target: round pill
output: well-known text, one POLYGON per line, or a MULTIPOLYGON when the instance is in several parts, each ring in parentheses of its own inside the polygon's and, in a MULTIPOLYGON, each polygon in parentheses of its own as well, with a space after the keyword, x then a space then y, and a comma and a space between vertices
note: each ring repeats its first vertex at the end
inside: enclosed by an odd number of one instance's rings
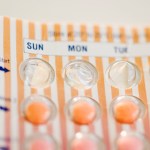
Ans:
POLYGON ((130 88, 135 85, 136 85, 140 82, 141 78, 141 74, 140 71, 136 65, 128 61, 120 60, 116 61, 114 63, 110 64, 106 71, 106 80, 113 86, 117 88, 121 88, 126 89, 130 88))
POLYGON ((142 135, 138 133, 132 132, 130 132, 122 131, 118 138, 117 137, 116 144, 117 150, 149 150, 146 148, 150 147, 147 145, 149 145, 148 140, 142 135))
POLYGON ((114 99, 112 103, 111 104, 111 108, 110 106, 113 116, 117 122, 124 124, 130 124, 134 123, 137 119, 143 117, 143 116, 145 113, 145 106, 141 100, 136 97, 132 96, 128 96, 127 95, 123 96, 120 96, 114 99))
POLYGON ((73 122, 79 125, 86 125, 91 123, 98 118, 98 117, 100 113, 100 108, 98 103, 94 100, 88 97, 78 96, 80 97, 75 97, 69 101, 66 107, 66 110, 69 117, 73 122))
POLYGON ((132 123, 138 118, 139 110, 138 106, 134 103, 129 101, 125 101, 127 102, 123 102, 121 103, 116 105, 114 109, 114 112, 116 120, 121 123, 132 123))
POLYGON ((30 104, 29 104, 25 111, 26 113, 26 119, 31 122, 35 124, 41 124, 47 122, 48 118, 49 118, 51 113, 49 107, 45 104, 42 102, 34 102, 30 104))
POLYGON ((39 140, 34 141, 32 145, 30 150, 54 150, 54 145, 52 144, 47 141, 41 141, 41 139, 39 140))
POLYGON ((54 138, 46 134, 38 133, 36 134, 35 134, 26 139, 25 143, 24 144, 24 150, 57 150, 57 144, 55 140, 53 139, 54 138))
POLYGON ((139 139, 135 137, 125 137, 120 139, 119 138, 117 145, 118 143, 118 150, 144 150, 142 141, 139 139))
POLYGON ((92 141, 88 139, 84 139, 80 140, 75 140, 72 145, 72 148, 70 149, 75 150, 98 150, 97 145, 92 141))
POLYGON ((86 102, 79 102, 75 104, 74 104, 72 112, 72 119, 75 123, 80 124, 88 124, 92 122, 93 122, 94 118, 95 120, 96 114, 96 110, 94 106, 92 106, 86 102))
POLYGON ((41 59, 37 58, 32 58, 25 60, 20 66, 20 76, 21 78, 25 83, 26 84, 32 87, 37 88, 41 88, 46 87, 53 81, 55 76, 54 71, 51 65, 47 62, 41 59))
POLYGON ((74 60, 70 62, 64 67, 63 71, 63 75, 64 79, 68 85, 77 89, 88 89, 90 88, 97 83, 98 77, 98 73, 96 69, 90 62, 82 60, 74 60))
POLYGON ((74 137, 72 139, 69 146, 69 150, 97 150, 101 149, 99 150, 104 150, 104 145, 101 139, 95 135, 90 133, 84 133, 78 132, 80 133, 76 133, 74 137))
POLYGON ((33 95, 29 97, 24 100, 22 104, 22 111, 25 119, 31 123, 35 125, 39 125, 47 123, 47 122, 53 118, 54 118, 54 117, 56 113, 56 107, 52 101, 46 97, 39 95, 33 95))

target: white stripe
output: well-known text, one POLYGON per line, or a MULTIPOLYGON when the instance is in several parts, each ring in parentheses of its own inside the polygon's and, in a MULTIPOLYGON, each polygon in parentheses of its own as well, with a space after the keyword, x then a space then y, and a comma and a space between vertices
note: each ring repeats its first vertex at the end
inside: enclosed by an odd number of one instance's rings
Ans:
MULTIPOLYGON (((40 23, 36 23, 35 26, 35 39, 40 40, 42 39, 42 25, 40 23)), ((43 133, 47 132, 47 128, 46 125, 42 125, 38 127, 38 131, 42 133, 43 133)), ((44 95, 44 89, 40 88, 38 89, 37 90, 37 94, 40 95, 44 95)), ((42 59, 42 55, 38 54, 40 55, 35 56, 38 58, 42 59)))
POLYGON ((50 23, 48 25, 48 41, 54 41, 55 39, 54 35, 52 35, 49 33, 54 32, 53 25, 54 24, 50 23))
MULTIPOLYGON (((72 121, 70 120, 68 115, 66 113, 66 119, 67 131, 70 131, 68 132, 67 133, 68 139, 70 139, 74 133, 74 127, 72 121)), ((71 90, 70 86, 65 83, 64 84, 65 99, 65 104, 67 104, 68 101, 72 98, 71 94, 71 90)), ((63 68, 68 62, 68 57, 63 57, 63 68)), ((66 105, 64 106, 66 107, 66 105)))
MULTIPOLYGON (((112 28, 112 32, 113 36, 115 32, 116 35, 119 35, 119 28, 112 28)), ((115 129, 116 130, 116 131, 115 130, 113 134, 115 134, 110 136, 112 136, 111 143, 112 145, 113 143, 113 142, 116 137, 118 133, 117 134, 117 130, 115 129), (113 138, 113 136, 114 136, 114 137, 113 138)), ((113 42, 119 42, 120 40, 119 36, 114 39, 113 38, 113 42)), ((113 120, 111 121, 114 122, 114 128, 115 128, 117 128, 116 127, 117 123, 114 118, 112 115, 112 120, 113 119, 114 119, 114 121, 113 120)), ((119 90, 118 93, 119 95, 115 95, 118 96, 121 94, 125 92, 124 91, 120 89, 117 90, 119 90)), ((118 57, 120 58, 114 58, 114 61, 120 60, 123 58, 118 57)), ((112 89, 111 92, 111 100, 112 102, 115 97, 112 96, 112 89)), ((108 64, 107 68, 109 66, 109 62, 108 64)), ((105 33, 105 35, 106 35, 106 34, 105 33)), ((112 63, 113 63, 113 62, 112 61, 112 63)), ((107 81, 106 80, 106 82, 107 82, 107 81)), ((108 93, 108 95, 109 95, 109 94, 108 93)), ((110 128, 111 128, 111 127, 110 126, 110 128)))
MULTIPOLYGON (((96 122, 95 120, 94 124, 93 122, 95 133, 95 134, 101 137, 102 137, 102 130, 101 119, 101 115, 96 122)), ((91 93, 92 93, 91 97, 99 103, 99 101, 98 92, 99 92, 97 88, 97 82, 96 85, 94 85, 91 89, 91 93)), ((92 33, 94 35, 94 27, 92 26, 88 26, 87 31, 88 33, 92 33)), ((96 67, 95 57, 89 57, 89 62, 91 63, 96 67)), ((88 37, 88 41, 90 41, 94 42, 94 36, 91 37, 92 36, 88 37)))
POLYGON ((116 136, 116 130, 115 121, 110 112, 110 105, 112 101, 112 94, 111 87, 107 82, 105 76, 105 72, 107 68, 109 65, 108 58, 103 58, 103 60, 102 58, 103 62, 104 78, 105 83, 104 81, 105 90, 106 102, 106 103, 108 118, 107 117, 108 123, 108 130, 110 142, 111 147, 113 147, 114 143, 114 139, 116 136))
MULTIPOLYGON (((136 127, 139 132, 144 133, 144 124, 142 120, 138 120, 136 123, 136 127)), ((138 98, 139 96, 139 94, 138 85, 134 87, 133 90, 133 95, 137 96, 138 98), (135 89, 135 90, 134 91, 134 89, 135 89)), ((140 43, 142 39, 142 42, 144 42, 142 38, 141 40, 141 37, 139 37, 139 41, 140 43)), ((140 29, 139 34, 142 34, 142 32, 140 29)), ((135 58, 134 60, 131 61, 135 63, 135 58)), ((131 30, 130 32, 130 33, 132 37, 131 30)), ((133 43, 133 38, 131 40, 133 43)), ((143 68, 144 70, 144 65, 143 68)))
POLYGON ((101 42, 107 42, 107 38, 106 27, 101 27, 100 30, 101 40, 100 38, 101 42))
MULTIPOLYGON (((51 122, 53 129, 53 135, 58 142, 59 142, 61 141, 62 143, 61 135, 61 131, 60 133, 61 128, 60 127, 61 123, 60 122, 58 108, 59 108, 58 97, 57 90, 56 75, 56 63, 55 56, 51 56, 50 59, 50 61, 49 61, 53 68, 54 68, 55 72, 55 77, 54 81, 51 85, 51 98, 52 100, 55 104, 57 108, 57 115, 55 119, 51 122)), ((50 31, 54 31, 53 27, 55 26, 53 24, 49 24, 48 29, 50 31)), ((49 40, 54 41, 54 36, 50 36, 52 37, 49 37, 49 40)))
POLYGON ((146 87, 147 99, 148 104, 150 104, 150 92, 149 91, 150 87, 150 83, 149 85, 150 81, 150 72, 149 63, 147 57, 143 57, 142 60, 143 64, 144 78, 146 82, 145 83, 146 87))
MULTIPOLYGON (((11 131, 11 136, 12 142, 14 138, 15 139, 19 139, 19 131, 18 128, 19 130, 18 120, 19 122, 18 117, 18 101, 13 101, 13 98, 17 98, 18 93, 17 90, 18 89, 17 84, 17 76, 16 71, 17 73, 17 69, 16 65, 17 67, 16 52, 16 20, 12 19, 10 21, 10 53, 11 59, 10 57, 11 61, 11 99, 12 97, 11 102, 11 106, 10 121, 11 127, 10 125, 11 131)), ((18 143, 14 142, 13 141, 11 144, 11 149, 19 150, 17 149, 19 149, 18 145, 19 147, 18 143)))
MULTIPOLYGON (((80 25, 78 24, 77 23, 74 27, 75 32, 80 33, 80 25)), ((78 96, 84 96, 85 95, 84 90, 78 90, 78 96)), ((81 41, 81 36, 79 35, 80 36, 75 36, 74 39, 76 41, 81 41)), ((82 56, 76 56, 76 59, 81 60, 82 58, 82 56)), ((81 128, 82 128, 82 127, 81 126, 81 128)), ((83 126, 83 128, 84 128, 84 127, 83 126)))
MULTIPOLYGON (((147 81, 145 83, 146 90, 147 100, 148 108, 148 112, 149 114, 148 113, 149 119, 150 121, 150 101, 149 97, 150 93, 149 91, 150 87, 149 85, 150 81, 150 69, 149 65, 150 65, 148 60, 150 57, 150 56, 146 58, 144 57, 142 61, 143 63, 144 78, 145 80, 143 81, 147 81)), ((141 39, 140 37, 140 42, 141 40, 144 44, 147 43, 144 29, 146 28, 142 29, 141 27, 139 31, 139 33, 143 35, 141 39)))
MULTIPOLYGON (((2 97, 0 100, 0 104, 1 106, 5 106, 5 100, 2 98, 5 97, 4 94, 4 74, 1 70, 0 72, 0 90, 1 88, 0 92, 0 96, 2 97)), ((1 138, 5 138, 5 112, 4 112, 0 110, 0 126, 1 124, 0 131, 0 136, 1 138)), ((4 49, 3 46, 3 18, 0 18, 0 34, 1 32, 0 37, 0 57, 3 58, 4 58, 3 49, 4 49)), ((3 68, 4 64, 3 62, 2 62, 0 62, 0 66, 2 66, 3 68)), ((0 144, 3 144, 4 141, 2 140, 0 140, 0 144)))
MULTIPOLYGON (((53 131, 53 135, 56 139, 56 140, 60 142, 61 140, 62 142, 61 138, 60 129, 60 124, 61 124, 59 119, 59 115, 58 108, 59 107, 58 102, 57 87, 56 81, 56 77, 55 75, 55 79, 54 81, 51 85, 51 98, 52 100, 55 104, 57 108, 57 115, 55 119, 50 122, 52 125, 53 131)), ((55 62, 55 58, 53 55, 51 58, 50 56, 50 60, 49 63, 51 64, 55 71, 56 71, 55 66, 56 66, 55 62)))
MULTIPOLYGON (((25 137, 29 137, 33 132, 33 127, 31 123, 28 123, 25 119, 24 124, 24 129, 25 137)), ((28 28, 29 22, 25 21, 23 21, 23 36, 24 38, 29 37, 29 30, 28 32, 29 29, 28 28)), ((27 98, 29 95, 30 97, 31 91, 30 87, 24 84, 24 98, 27 98)), ((23 60, 25 60, 29 58, 29 54, 23 53, 23 60)))
MULTIPOLYGON (((130 126, 125 124, 122 125, 122 130, 128 131, 130 128, 130 126)), ((127 95, 125 91, 125 89, 119 89, 120 96, 121 95, 127 95)), ((124 31, 125 29, 125 37, 127 34, 127 31, 125 27, 124 31)), ((121 35, 121 32, 119 30, 117 34, 120 35, 121 35)), ((119 41, 121 41, 120 37, 118 36, 119 37, 119 41)), ((126 42, 127 41, 127 37, 124 38, 126 38, 126 42)), ((121 59, 122 59, 122 58, 121 57, 121 59)))
MULTIPOLYGON (((71 121, 72 120, 69 120, 67 115, 65 115, 66 117, 66 129, 68 141, 69 141, 69 140, 72 136, 74 132, 74 127, 71 121)), ((64 101, 65 99, 65 103, 66 105, 67 101, 71 99, 71 90, 70 86, 68 86, 65 82, 64 80, 64 97, 65 95, 64 99, 65 97, 64 101)), ((62 57, 63 69, 65 66, 68 62, 68 58, 69 57, 66 56, 62 57)), ((61 32, 66 33, 67 33, 67 25, 62 24, 64 25, 61 27, 61 32)), ((65 34, 62 38, 61 36, 61 40, 64 41, 64 40, 67 41, 68 39, 67 34, 65 34)), ((64 109, 64 114, 65 112, 65 107, 64 109)))
MULTIPOLYGON (((98 120, 94 122, 95 133, 99 136, 102 137, 102 128, 101 119, 101 115, 98 120)), ((99 92, 97 88, 97 83, 96 85, 92 87, 91 92, 92 90, 92 98, 95 99, 99 104, 99 100, 98 93, 99 92)), ((96 63, 94 57, 91 57, 89 58, 91 63, 95 66, 96 66, 96 63)), ((101 113, 102 113, 102 112, 100 109, 101 113)))
MULTIPOLYGON (((143 73, 144 81, 146 81, 145 84, 146 95, 147 97, 148 111, 145 113, 148 113, 149 119, 150 121, 150 91, 149 93, 150 85, 150 75, 149 68, 150 70, 149 66, 148 59, 145 57, 142 58, 143 69, 144 75, 143 73)), ((144 132, 144 128, 141 132, 143 133, 144 132)))

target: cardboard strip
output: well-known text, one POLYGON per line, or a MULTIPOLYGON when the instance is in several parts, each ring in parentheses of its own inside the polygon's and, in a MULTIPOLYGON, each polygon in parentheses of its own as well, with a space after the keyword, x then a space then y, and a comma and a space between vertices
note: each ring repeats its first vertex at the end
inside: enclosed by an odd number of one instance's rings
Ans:
MULTIPOLYGON (((10 19, 6 17, 4 17, 4 32, 3 34, 4 38, 3 36, 4 40, 3 42, 4 49, 2 50, 4 50, 3 54, 4 52, 4 58, 10 58, 10 19)), ((11 86, 11 63, 4 63, 4 68, 8 68, 6 69, 10 70, 10 72, 5 73, 5 98, 10 98, 11 100, 11 88, 10 88, 11 86)), ((6 138, 10 137, 10 111, 9 111, 5 113, 5 134, 6 138)), ((5 102, 5 107, 10 109, 10 102, 6 101, 5 102)), ((8 141, 7 143, 8 147, 10 147, 10 143, 8 141)))
MULTIPOLYGON (((75 40, 74 33, 74 28, 72 24, 68 24, 70 25, 67 25, 68 39, 68 41, 74 41, 75 40)), ((78 90, 72 87, 71 88, 71 96, 74 97, 78 96, 79 95, 78 90)), ((79 132, 80 131, 80 127, 78 125, 74 124, 75 132, 79 132)), ((75 60, 77 58, 74 56, 69 56, 69 61, 75 60)))
MULTIPOLYGON (((112 27, 107 27, 107 31, 106 35, 107 33, 107 38, 108 42, 113 42, 113 32, 112 27)), ((112 99, 113 99, 118 96, 119 96, 119 90, 117 88, 111 87, 112 93, 112 99)), ((122 129, 121 125, 120 124, 116 122, 116 129, 117 133, 120 133, 122 129)), ((109 62, 110 64, 114 62, 115 60, 115 58, 114 57, 110 57, 109 60, 109 62)))
MULTIPOLYGON (((85 25, 81 25, 80 27, 80 31, 81 35, 80 33, 81 41, 82 41, 86 42, 88 39, 87 33, 87 29, 85 25)), ((92 93, 91 89, 86 89, 88 90, 85 90, 84 94, 85 92, 85 96, 93 98, 92 97, 92 93)), ((91 132, 94 132, 94 128, 93 124, 89 126, 91 132)), ((83 56, 82 59, 86 61, 89 61, 89 57, 85 56, 83 56)))
MULTIPOLYGON (((145 132, 146 136, 150 139, 150 126, 148 108, 147 104, 148 106, 146 91, 144 76, 142 74, 142 77, 141 81, 138 86, 139 92, 139 96, 141 100, 145 103, 147 110, 146 116, 145 116, 144 120, 144 124, 145 132)), ((140 57, 136 57, 135 60, 136 64, 139 66, 141 73, 144 74, 142 61, 140 57)), ((138 43, 139 41, 138 31, 135 29, 132 30, 132 34, 134 42, 134 43, 138 43)))
MULTIPOLYGON (((42 40, 47 41, 48 39, 48 28, 47 24, 42 24, 41 26, 42 40)), ((48 87, 44 89, 44 95, 50 98, 51 100, 51 87, 48 87)), ((50 133, 51 135, 52 131, 52 126, 50 123, 48 126, 48 133, 50 133)), ((49 62, 50 58, 49 56, 44 56, 42 57, 45 61, 49 62)))
MULTIPOLYGON (((64 92, 64 81, 61 75, 61 72, 63 68, 62 63, 62 57, 60 56, 56 56, 56 70, 57 74, 56 74, 57 90, 58 95, 59 109, 58 107, 59 111, 60 122, 61 134, 61 138, 63 139, 62 144, 62 150, 66 150, 67 148, 67 133, 66 118, 64 112, 65 101, 64 97, 65 99, 64 92)), ((61 30, 61 26, 59 24, 55 24, 54 27, 54 31, 56 32, 60 32, 61 30)), ((55 35, 55 41, 60 41, 61 39, 60 35, 55 35)))
MULTIPOLYGON (((24 97, 24 84, 22 80, 20 78, 19 68, 21 63, 22 63, 23 59, 23 42, 22 44, 23 40, 22 42, 23 36, 23 29, 22 31, 23 22, 20 20, 16 20, 16 50, 17 66, 17 72, 18 88, 18 105, 19 113, 21 113, 20 108, 21 102, 23 101, 24 97)), ((21 118, 19 120, 19 130, 20 138, 20 142, 23 142, 25 132, 24 134, 24 121, 22 117, 20 116, 21 118)), ((22 147, 21 143, 20 145, 20 149, 22 147)))

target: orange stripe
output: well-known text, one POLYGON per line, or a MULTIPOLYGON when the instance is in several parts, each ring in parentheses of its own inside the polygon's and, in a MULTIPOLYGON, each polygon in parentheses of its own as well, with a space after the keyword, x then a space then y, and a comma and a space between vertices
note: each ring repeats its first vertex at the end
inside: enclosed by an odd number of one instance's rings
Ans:
MULTIPOLYGON (((43 24, 41 27, 42 32, 41 30, 42 34, 42 39, 43 41, 47 41, 48 39, 48 28, 46 24, 43 24)), ((44 92, 46 96, 51 97, 51 90, 49 86, 48 88, 44 89, 44 92)), ((49 56, 45 55, 43 55, 43 59, 49 63, 49 56)))
MULTIPOLYGON (((44 41, 48 41, 48 29, 47 24, 42 24, 41 28, 42 36, 42 40, 44 41)), ((48 97, 50 98, 51 96, 51 89, 52 88, 48 87, 44 89, 44 94, 48 97)), ((49 63, 49 56, 45 55, 44 54, 43 59, 49 63)), ((51 133, 52 133, 52 126, 50 123, 48 126, 48 132, 51 133)))
POLYGON ((106 34, 108 42, 113 42, 113 36, 112 27, 108 26, 107 29, 107 33, 106 34))
MULTIPOLYGON (((23 60, 23 52, 22 54, 23 46, 23 39, 22 41, 23 37, 22 25, 22 21, 20 20, 16 20, 16 50, 17 66, 17 73, 18 89, 18 105, 20 109, 20 105, 22 101, 24 98, 24 85, 23 81, 21 81, 19 73, 19 67, 23 60)), ((24 122, 23 118, 20 118, 19 123, 19 129, 21 143, 23 141, 24 137, 24 122)), ((21 144, 20 146, 20 150, 22 148, 21 144)))
MULTIPOLYGON (((142 77, 141 81, 138 86, 139 94, 140 99, 146 104, 147 110, 148 108, 147 102, 148 104, 147 99, 146 90, 144 78, 143 74, 144 74, 143 68, 142 61, 140 57, 136 57, 135 59, 136 63, 139 67, 141 71, 142 75, 142 77)), ((145 133, 149 139, 150 137, 150 125, 149 118, 148 109, 146 115, 146 117, 145 115, 144 122, 145 133)), ((133 39, 134 43, 138 43, 139 42, 139 38, 137 29, 133 29, 132 32, 133 39)))
MULTIPOLYGON (((64 90, 64 83, 63 79, 61 75, 61 70, 62 72, 63 66, 62 57, 60 56, 56 56, 56 73, 57 71, 56 75, 57 89, 58 96, 59 110, 60 123, 61 133, 61 139, 63 139, 62 142, 62 150, 66 150, 67 148, 67 137, 66 122, 66 118, 64 114, 65 99, 64 90)), ((61 29, 59 24, 55 24, 54 26, 54 30, 55 32, 59 32, 60 34, 61 29)), ((55 34, 55 41, 60 41, 61 39, 60 35, 58 35, 56 36, 55 34)))
MULTIPOLYGON (((120 39, 121 43, 126 43, 126 37, 125 28, 121 27, 120 30, 120 39)), ((132 88, 128 89, 125 90, 126 95, 133 95, 132 90, 132 88)), ((134 122, 132 125, 129 126, 134 130, 136 129, 136 126, 134 122)), ((122 58, 126 61, 128 61, 128 58, 122 58)))
MULTIPOLYGON (((29 30, 29 39, 35 39, 35 24, 31 22, 29 22, 29 28, 28 26, 29 30)), ((38 91, 34 88, 31 88, 31 94, 36 94, 37 92, 38 91)), ((29 54, 30 59, 31 58, 35 58, 37 56, 34 54, 29 54)))
MULTIPOLYGON (((120 39, 121 43, 126 43, 126 39, 125 28, 121 27, 120 30, 120 39)), ((132 89, 129 89, 125 90, 125 93, 128 95, 132 95, 132 89)), ((129 60, 126 58, 124 58, 124 60, 129 60)))
MULTIPOLYGON (((108 42, 113 42, 113 34, 112 27, 107 27, 107 31, 106 35, 107 33, 107 38, 108 42)), ((119 90, 117 88, 111 87, 112 95, 113 100, 115 97, 119 95, 119 90)), ((116 122, 116 130, 118 134, 121 130, 122 130, 121 125, 116 122)), ((114 62, 115 60, 115 58, 111 57, 110 59, 109 57, 109 62, 110 64, 114 62)))
POLYGON ((108 116, 107 112, 106 103, 105 91, 104 86, 104 73, 103 75, 104 70, 103 69, 102 58, 95 57, 97 58, 95 58, 96 60, 96 67, 99 73, 99 79, 97 84, 98 92, 99 99, 100 105, 102 109, 103 114, 102 114, 101 118, 102 116, 102 124, 104 139, 107 149, 108 150, 110 150, 110 143, 109 139, 108 126, 108 119, 107 121, 108 116))
MULTIPOLYGON (((99 79, 97 84, 98 94, 100 105, 102 109, 103 114, 102 114, 101 118, 102 116, 102 124, 104 139, 107 149, 108 150, 110 150, 110 142, 108 128, 108 122, 107 118, 108 118, 107 110, 106 101, 105 90, 104 86, 105 88, 104 81, 104 74, 103 74, 104 72, 102 60, 102 58, 97 57, 95 58, 96 62, 96 66, 97 70, 99 73, 99 79)), ((100 32, 100 30, 98 26, 95 26, 94 29, 94 35, 95 39, 93 39, 97 42, 100 42, 100 36, 95 36, 95 34, 100 32)))
POLYGON ((81 25, 80 30, 80 35, 81 41, 87 41, 88 37, 87 34, 87 30, 85 25, 81 25))
MULTIPOLYGON (((68 41, 74 41, 74 31, 73 24, 72 26, 71 24, 67 26, 68 37, 68 41)), ((78 91, 76 89, 72 88, 71 89, 71 96, 73 97, 78 96, 78 91)), ((79 126, 75 124, 74 127, 75 128, 75 132, 79 132, 80 128, 79 126)), ((75 60, 77 58, 74 56, 69 56, 69 61, 75 60)))
POLYGON ((68 37, 68 41, 74 41, 74 29, 72 24, 69 24, 67 27, 68 37))
MULTIPOLYGON (((119 90, 117 88, 111 87, 112 92, 112 96, 113 100, 116 96, 119 96, 119 90)), ((110 56, 109 61, 110 64, 114 62, 115 60, 115 58, 111 57, 110 56)))
POLYGON ((150 27, 145 29, 145 34, 146 42, 150 42, 150 27))
MULTIPOLYGON (((150 40, 150 28, 146 28, 145 30, 145 34, 146 42, 148 42, 149 44, 150 40)), ((150 64, 150 55, 148 58, 149 66, 150 64)), ((149 109, 149 111, 150 111, 150 110, 149 109)))
MULTIPOLYGON (((88 39, 87 30, 85 25, 81 25, 80 31, 81 33, 81 40, 83 41, 87 41, 88 39)), ((92 96, 92 92, 91 89, 89 89, 85 91, 85 95, 91 97, 92 96)), ((87 56, 83 56, 83 60, 88 61, 89 61, 89 57, 87 56)))
MULTIPOLYGON (((145 30, 145 34, 146 42, 148 42, 149 44, 150 40, 150 28, 146 28, 145 30)), ((148 59, 149 65, 150 63, 150 57, 149 55, 148 59)))
POLYGON ((94 38, 95 42, 100 42, 100 29, 98 25, 95 25, 94 28, 94 38))
MULTIPOLYGON (((4 20, 4 36, 3 34, 4 38, 3 36, 4 40, 4 58, 8 59, 7 58, 11 59, 10 58, 10 19, 5 17, 4 20)), ((10 90, 11 84, 11 71, 7 73, 6 72, 4 76, 5 78, 5 98, 11 98, 11 88, 10 90)), ((6 112, 8 113, 5 113, 5 134, 6 138, 9 138, 10 136, 10 112, 6 112)), ((9 63, 4 63, 4 67, 10 70, 11 68, 11 64, 9 63)), ((6 107, 10 108, 10 104, 7 100, 5 103, 6 107)), ((7 140, 7 144, 9 148, 10 146, 10 144, 7 140)))
POLYGON ((132 35, 133 41, 134 43, 138 43, 139 41, 139 37, 138 32, 136 28, 132 29, 132 35))
MULTIPOLYGON (((85 25, 81 25, 80 30, 81 41, 87 41, 88 40, 87 29, 85 25)), ((85 89, 85 96, 92 97, 92 93, 91 89, 87 89, 86 91, 85 89)), ((86 61, 89 61, 89 57, 87 56, 83 56, 82 59, 86 61)), ((90 130, 93 132, 94 132, 94 128, 93 124, 91 125, 89 125, 90 130)))
POLYGON ((125 30, 122 26, 120 29, 120 39, 121 43, 126 43, 126 37, 125 30))
MULTIPOLYGON (((29 39, 35 39, 35 24, 31 22, 29 22, 28 27, 29 32, 28 30, 29 33, 29 39)), ((31 96, 33 94, 37 94, 38 92, 36 88, 31 88, 31 96)), ((35 58, 36 56, 36 54, 29 54, 30 59, 31 58, 35 58)), ((33 129, 35 133, 36 132, 38 131, 38 127, 36 126, 35 125, 33 129)))
MULTIPOLYGON (((109 27, 108 26, 107 31, 106 35, 107 33, 107 38, 108 42, 113 42, 113 32, 111 27, 109 27)), ((111 87, 112 91, 112 96, 113 98, 119 95, 119 90, 113 87, 111 87)), ((109 58, 109 63, 111 63, 115 61, 115 58, 109 58)))

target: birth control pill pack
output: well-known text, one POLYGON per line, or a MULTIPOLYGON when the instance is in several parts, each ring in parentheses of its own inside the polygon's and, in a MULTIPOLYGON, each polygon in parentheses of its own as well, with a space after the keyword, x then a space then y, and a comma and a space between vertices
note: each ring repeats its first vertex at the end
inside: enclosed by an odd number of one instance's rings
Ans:
POLYGON ((99 23, 53 23, 55 22, 44 23, 6 17, 0 17, 0 150, 97 150, 150 150, 150 59, 150 26, 135 26, 103 25, 99 23))

